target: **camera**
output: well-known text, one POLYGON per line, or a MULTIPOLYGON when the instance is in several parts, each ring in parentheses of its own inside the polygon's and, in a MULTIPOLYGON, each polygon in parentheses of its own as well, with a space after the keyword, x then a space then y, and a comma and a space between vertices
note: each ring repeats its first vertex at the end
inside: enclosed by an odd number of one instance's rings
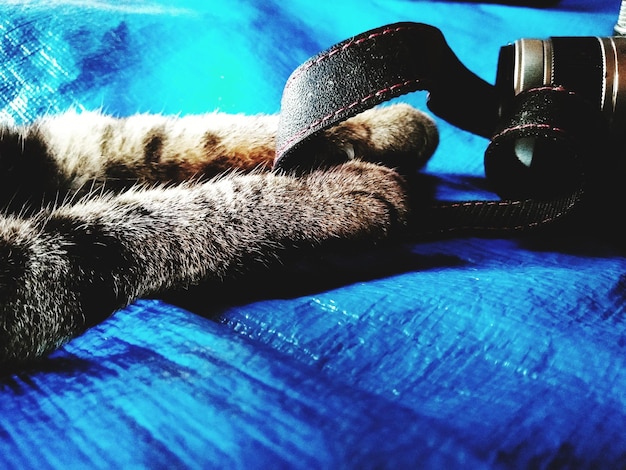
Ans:
POLYGON ((447 43, 442 32, 433 26, 421 23, 403 22, 385 25, 345 40, 311 58, 292 73, 283 92, 274 169, 300 168, 307 165, 307 145, 327 129, 380 103, 413 91, 428 91, 427 105, 430 111, 450 124, 490 140, 484 155, 485 176, 490 188, 502 199, 497 201, 440 202, 425 210, 421 219, 430 221, 424 232, 440 233, 464 229, 493 233, 526 229, 562 220, 573 213, 602 217, 616 202, 626 206, 626 160, 623 149, 626 142, 626 36, 618 35, 626 30, 626 4, 623 0, 615 37, 553 37, 546 39, 520 39, 500 49, 495 84, 488 83, 464 66, 447 43))
POLYGON ((614 36, 612 37, 554 37, 547 39, 520 39, 501 48, 498 63, 496 79, 496 87, 501 94, 501 107, 505 110, 513 97, 524 91, 548 85, 557 85, 584 98, 594 107, 600 110, 608 127, 611 140, 620 143, 626 140, 626 37, 614 36))

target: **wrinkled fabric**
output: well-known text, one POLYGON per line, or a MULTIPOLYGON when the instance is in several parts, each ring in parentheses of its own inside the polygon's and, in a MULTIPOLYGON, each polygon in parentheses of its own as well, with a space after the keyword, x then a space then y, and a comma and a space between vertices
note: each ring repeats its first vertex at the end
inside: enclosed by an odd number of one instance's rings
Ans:
MULTIPOLYGON (((221 294, 198 288, 194 301, 145 299, 123 309, 32 368, 0 377, 0 467, 16 468, 626 468, 626 262, 621 247, 600 240, 565 236, 558 240, 457 238, 424 242, 324 258, 286 278, 221 294)), ((188 114, 217 110, 249 114, 278 112, 283 84, 293 69, 310 56, 358 32, 396 21, 419 21, 439 27, 462 62, 483 78, 493 83, 499 47, 522 37, 611 34, 620 2, 565 0, 547 9, 476 3, 338 0, 331 3, 240 0, 219 5, 201 0, 51 1, 6 1, 0 8, 0 118, 19 123, 69 108, 96 109, 119 116, 140 112, 188 114)), ((440 121, 441 145, 425 171, 439 179, 436 196, 441 199, 494 198, 485 188, 482 155, 488 142, 440 121)), ((417 93, 402 99, 423 108, 425 95, 417 93)))

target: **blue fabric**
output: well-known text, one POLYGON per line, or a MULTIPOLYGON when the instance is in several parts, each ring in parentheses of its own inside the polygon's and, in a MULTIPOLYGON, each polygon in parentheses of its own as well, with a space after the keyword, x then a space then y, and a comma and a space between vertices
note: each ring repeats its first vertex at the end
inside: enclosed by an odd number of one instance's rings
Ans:
MULTIPOLYGON (((37 367, 0 378, 0 466, 8 468, 541 468, 626 467, 626 261, 619 247, 592 240, 565 239, 558 243, 463 238, 412 245, 320 261, 321 280, 306 272, 293 288, 226 295, 204 290, 192 309, 150 298, 135 303, 75 340, 37 367)), ((9 2, 0 6, 0 118, 20 122, 73 106, 121 115, 138 112, 195 113, 217 109, 233 113, 278 112, 282 86, 290 72, 309 56, 353 34, 394 21, 419 21, 439 26, 463 63, 492 83, 499 47, 521 37, 611 34, 620 2, 565 0, 549 9, 471 3, 341 0, 331 2, 239 0, 222 7, 203 0, 96 1, 9 2)), ((487 142, 440 121, 441 146, 425 170, 442 178, 440 198, 494 197, 482 190, 482 155, 487 142)), ((418 93, 403 99, 423 107, 424 95, 418 93)))

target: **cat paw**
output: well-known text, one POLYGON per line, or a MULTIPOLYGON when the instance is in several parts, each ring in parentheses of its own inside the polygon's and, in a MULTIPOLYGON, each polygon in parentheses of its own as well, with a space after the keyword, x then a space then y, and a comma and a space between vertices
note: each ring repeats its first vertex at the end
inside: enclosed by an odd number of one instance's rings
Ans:
POLYGON ((427 114, 407 104, 400 103, 392 105, 374 108, 366 111, 348 120, 344 123, 329 131, 329 139, 348 148, 352 147, 351 153, 356 158, 398 169, 403 173, 408 170, 415 170, 424 166, 437 148, 439 141, 439 134, 434 120, 427 114))
POLYGON ((409 212, 409 199, 407 195, 407 186, 403 177, 393 169, 381 165, 355 160, 337 166, 328 170, 319 170, 309 176, 312 193, 325 197, 333 197, 333 201, 322 201, 326 214, 325 218, 334 231, 334 237, 351 240, 359 239, 366 240, 377 240, 388 238, 390 234, 403 229, 407 223, 409 212))
POLYGON ((439 143, 439 134, 434 120, 427 114, 407 104, 400 103, 367 110, 309 139, 298 151, 298 156, 293 158, 299 168, 310 168, 334 166, 352 160, 361 160, 384 165, 396 169, 402 174, 410 175, 423 166, 433 154, 439 143))

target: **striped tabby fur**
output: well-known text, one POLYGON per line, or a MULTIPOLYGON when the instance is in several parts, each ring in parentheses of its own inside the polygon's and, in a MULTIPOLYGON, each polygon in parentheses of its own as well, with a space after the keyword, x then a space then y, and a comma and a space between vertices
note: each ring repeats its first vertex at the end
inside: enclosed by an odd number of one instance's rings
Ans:
POLYGON ((28 126, 0 126, 0 201, 5 209, 0 216, 0 362, 9 365, 44 355, 137 298, 212 280, 219 281, 235 277, 258 265, 269 265, 294 248, 321 246, 333 240, 376 242, 403 228, 409 212, 404 181, 394 170, 364 160, 379 161, 411 154, 414 166, 427 159, 438 139, 431 119, 404 104, 369 111, 328 131, 318 151, 324 158, 344 154, 360 157, 300 175, 269 172, 273 158, 277 116, 240 116, 220 114, 177 117, 146 115, 115 118, 98 113, 70 111, 59 116, 47 116, 28 126))

